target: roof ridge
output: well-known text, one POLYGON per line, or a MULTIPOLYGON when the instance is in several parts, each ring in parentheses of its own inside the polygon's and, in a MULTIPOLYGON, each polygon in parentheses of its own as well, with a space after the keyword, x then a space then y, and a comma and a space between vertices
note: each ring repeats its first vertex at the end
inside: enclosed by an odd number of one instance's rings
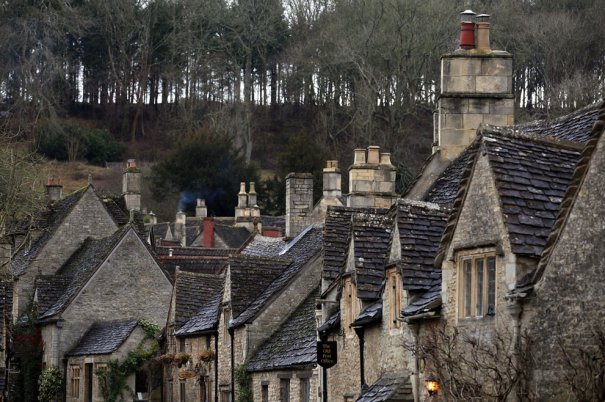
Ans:
POLYGON ((400 197, 398 197, 394 205, 401 206, 409 206, 420 207, 429 210, 436 210, 446 212, 450 209, 446 207, 435 203, 426 201, 416 200, 400 197))
POLYGON ((584 148, 584 144, 578 142, 567 140, 545 135, 539 135, 521 131, 512 126, 513 127, 503 127, 486 124, 482 124, 478 131, 478 137, 485 141, 491 136, 500 136, 505 138, 509 138, 529 141, 542 144, 551 145, 555 147, 578 151, 584 148))
POLYGON ((261 256, 242 254, 233 254, 229 256, 229 260, 255 260, 260 261, 275 262, 292 263, 293 259, 280 256, 261 256))

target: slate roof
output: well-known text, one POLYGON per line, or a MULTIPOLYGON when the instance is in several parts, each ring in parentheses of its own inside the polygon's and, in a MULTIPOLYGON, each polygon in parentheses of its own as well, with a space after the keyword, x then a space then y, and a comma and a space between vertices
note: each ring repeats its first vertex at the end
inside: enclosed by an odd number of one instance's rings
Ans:
POLYGON ((384 276, 385 265, 390 253, 391 239, 393 224, 392 218, 386 215, 370 213, 354 213, 352 217, 352 233, 354 245, 354 260, 357 291, 357 297, 362 300, 373 300, 379 298, 384 276))
POLYGON ((224 281, 218 275, 178 271, 175 278, 175 314, 174 321, 177 329, 179 328, 200 310, 216 292, 222 286, 224 281))
POLYGON ((353 327, 363 327, 372 324, 376 323, 380 323, 382 319, 382 312, 383 306, 382 299, 378 299, 377 301, 373 303, 368 306, 362 311, 351 325, 353 327))
POLYGON ((601 102, 597 102, 576 111, 572 113, 553 120, 541 120, 515 126, 517 130, 530 134, 552 137, 554 138, 582 143, 586 143, 590 138, 592 127, 597 119, 601 102))
POLYGON ((50 205, 47 210, 43 212, 40 216, 45 218, 38 220, 38 229, 42 230, 42 235, 28 248, 24 247, 15 257, 11 264, 12 269, 14 274, 18 276, 22 274, 31 261, 35 259, 38 254, 50 239, 55 231, 69 214, 77 203, 82 197, 88 188, 88 186, 78 190, 58 201, 50 205))
POLYGON ((170 228, 170 223, 168 222, 161 222, 154 225, 148 225, 150 228, 153 227, 154 235, 160 238, 161 239, 166 239, 167 235, 170 234, 170 238, 172 238, 172 234, 170 232, 170 228))
POLYGON ((243 227, 237 227, 220 224, 215 222, 215 226, 214 227, 215 233, 226 245, 229 248, 239 249, 246 241, 251 235, 247 229, 243 227))
POLYGON ((302 302, 285 322, 264 344, 260 346, 257 353, 249 360, 248 371, 266 371, 280 369, 316 367, 316 354, 315 302, 318 295, 317 288, 302 302))
POLYGON ((487 152, 491 168, 494 176, 506 227, 508 231, 512 250, 516 254, 537 257, 541 255, 552 227, 564 195, 570 183, 576 165, 580 158, 580 148, 533 136, 502 134, 494 130, 483 134, 482 148, 487 152))
POLYGON ((344 266, 349 248, 352 223, 352 215, 355 213, 363 213, 379 215, 387 215, 388 209, 360 208, 333 206, 328 206, 324 228, 324 252, 323 257, 324 265, 322 273, 322 277, 329 280, 334 280, 339 276, 344 266))
POLYGON ((208 292, 205 296, 207 300, 203 307, 186 322, 175 332, 175 336, 189 336, 211 331, 217 330, 220 313, 220 306, 222 299, 223 281, 219 289, 215 289, 214 293, 208 292))
POLYGON ((383 402, 387 401, 408 402, 414 401, 412 387, 409 379, 409 375, 402 373, 387 373, 389 372, 383 374, 380 378, 365 391, 362 394, 357 400, 357 402, 383 402))
POLYGON ((201 248, 203 247, 173 247, 159 246, 154 250, 160 259, 169 258, 170 250, 172 250, 172 257, 185 257, 193 259, 198 258, 206 258, 210 257, 223 258, 227 258, 231 254, 235 254, 238 249, 201 248))
POLYGON ((440 270, 434 266, 435 258, 439 249, 440 242, 450 214, 449 210, 434 204, 404 200, 398 200, 396 205, 397 223, 401 247, 401 259, 396 263, 402 274, 404 290, 428 290, 434 278, 440 277, 440 270))
POLYGON ((605 101, 598 103, 598 116, 597 120, 591 129, 591 133, 575 170, 569 186, 562 202, 559 212, 552 230, 548 238, 540 261, 536 270, 527 281, 520 281, 515 292, 520 293, 525 293, 532 284, 537 282, 541 277, 550 259, 550 257, 558 242, 559 237, 573 208, 576 198, 582 187, 582 183, 589 169, 591 160, 596 150, 598 143, 603 135, 605 127, 605 101))
POLYGON ((269 237, 256 234, 252 240, 245 246, 241 253, 247 255, 266 256, 277 255, 280 253, 287 243, 281 238, 269 237))
POLYGON ((229 260, 229 265, 231 293, 231 309, 232 319, 235 319, 248 308, 271 282, 273 282, 292 262, 292 260, 278 257, 258 257, 239 255, 232 255, 229 260))
POLYGON ((243 324, 253 318, 266 304, 270 300, 288 285, 306 265, 310 261, 321 252, 323 237, 322 229, 312 225, 306 228, 286 245, 279 254, 281 257, 290 259, 293 262, 285 268, 258 296, 242 313, 231 322, 231 326, 237 326, 243 324))
POLYGON ((462 152, 443 172, 428 190, 424 200, 425 201, 451 207, 456 199, 458 193, 465 169, 472 163, 476 154, 477 145, 473 143, 462 152))
POLYGON ((442 303, 441 294, 441 276, 434 279, 433 282, 427 291, 423 292, 416 297, 406 306, 402 310, 402 316, 412 316, 436 310, 440 308, 442 303))
POLYGON ((130 225, 123 228, 117 231, 113 235, 100 239, 87 238, 84 243, 64 264, 58 271, 57 275, 69 277, 70 280, 64 291, 56 301, 45 311, 39 310, 39 317, 42 319, 50 318, 59 313, 68 305, 95 272, 98 266, 102 263, 117 244, 130 229, 130 225))
POLYGON ((126 340, 138 325, 136 320, 121 320, 119 321, 97 322, 92 325, 80 340, 78 344, 66 355, 70 356, 99 355, 110 354, 117 350, 126 340))
POLYGON ((318 327, 318 332, 321 338, 326 337, 330 333, 339 328, 340 328, 341 320, 340 310, 329 317, 322 325, 318 327))
POLYGON ((46 276, 38 277, 35 283, 38 311, 43 312, 48 310, 59 298, 65 291, 72 279, 72 276, 60 275, 55 275, 51 276, 46 276))

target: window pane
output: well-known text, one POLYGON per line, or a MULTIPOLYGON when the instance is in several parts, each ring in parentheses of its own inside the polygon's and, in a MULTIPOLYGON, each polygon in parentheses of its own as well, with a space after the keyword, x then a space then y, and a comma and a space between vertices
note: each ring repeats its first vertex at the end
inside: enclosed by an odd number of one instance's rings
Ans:
POLYGON ((471 306, 472 284, 472 260, 464 261, 464 276, 465 274, 464 281, 464 316, 467 317, 471 316, 471 306))
POLYGON ((476 307, 475 316, 483 316, 483 299, 484 291, 483 293, 484 279, 484 260, 480 259, 475 261, 476 265, 476 307))
POLYGON ((495 307, 496 271, 495 257, 487 257, 488 273, 488 309, 487 314, 491 315, 495 314, 495 307))

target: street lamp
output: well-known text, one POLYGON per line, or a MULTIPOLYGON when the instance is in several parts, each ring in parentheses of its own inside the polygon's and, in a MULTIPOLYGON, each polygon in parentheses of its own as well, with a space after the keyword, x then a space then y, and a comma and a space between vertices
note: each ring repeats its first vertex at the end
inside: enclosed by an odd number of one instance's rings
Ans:
POLYGON ((439 390, 439 384, 436 379, 432 374, 429 374, 425 381, 425 387, 430 397, 437 395, 439 390))

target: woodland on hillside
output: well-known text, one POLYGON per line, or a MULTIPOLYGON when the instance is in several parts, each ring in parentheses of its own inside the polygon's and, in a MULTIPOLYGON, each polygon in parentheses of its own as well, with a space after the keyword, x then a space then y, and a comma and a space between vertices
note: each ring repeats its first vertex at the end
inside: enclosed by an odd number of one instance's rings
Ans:
MULTIPOLYGON (((439 55, 457 48, 459 12, 466 8, 492 15, 492 47, 507 50, 515 55, 514 80, 518 121, 554 117, 598 100, 603 96, 605 61, 605 8, 600 0, 149 0, 5 0, 0 6, 0 117, 5 141, 35 140, 42 127, 65 120, 108 130, 114 138, 129 145, 129 154, 148 160, 157 159, 183 136, 198 131, 231 137, 247 161, 276 172, 276 163, 290 136, 301 135, 347 166, 355 147, 378 144, 391 151, 402 175, 411 177, 431 150, 432 115, 439 90, 439 55)), ((73 159, 85 157, 81 142, 95 149, 106 135, 102 133, 87 133, 85 141, 71 143, 73 159)), ((102 160, 115 152, 94 156, 102 160)))

